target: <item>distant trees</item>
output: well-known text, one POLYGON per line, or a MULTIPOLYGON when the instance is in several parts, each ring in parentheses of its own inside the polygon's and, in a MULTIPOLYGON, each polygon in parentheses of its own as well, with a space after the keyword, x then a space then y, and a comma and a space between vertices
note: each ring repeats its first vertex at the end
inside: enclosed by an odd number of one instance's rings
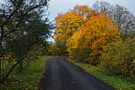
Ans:
POLYGON ((45 17, 44 14, 46 13, 48 6, 47 8, 47 4, 48 0, 7 0, 1 5, 0 16, 0 56, 0 65, 1 65, 0 69, 1 81, 3 81, 7 79, 7 78, 14 69, 19 63, 20 67, 20 72, 22 69, 22 64, 24 59, 27 55, 27 54, 32 48, 35 44, 41 43, 45 43, 50 34, 49 28, 51 28, 49 24, 47 24, 48 20, 47 14, 45 17), (16 62, 9 68, 7 69, 7 73, 2 73, 5 71, 3 67, 4 61, 3 56, 9 52, 11 52, 11 53, 13 57, 16 62))
POLYGON ((127 36, 131 35, 129 36, 133 36, 135 33, 135 19, 134 15, 125 8, 123 6, 115 5, 116 6, 111 5, 107 2, 101 1, 102 2, 96 1, 93 6, 93 9, 97 11, 98 12, 102 10, 103 10, 106 16, 111 18, 113 21, 113 22, 118 24, 118 28, 120 32, 121 32, 123 37, 127 36))

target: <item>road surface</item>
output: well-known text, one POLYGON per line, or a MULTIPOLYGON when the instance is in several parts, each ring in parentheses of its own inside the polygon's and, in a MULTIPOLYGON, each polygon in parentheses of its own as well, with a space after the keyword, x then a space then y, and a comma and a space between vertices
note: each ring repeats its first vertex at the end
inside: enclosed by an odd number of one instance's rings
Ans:
POLYGON ((77 66, 65 60, 61 60, 64 58, 58 57, 54 57, 56 58, 52 58, 52 60, 48 60, 46 64, 46 68, 45 73, 40 82, 40 90, 114 90, 114 88, 113 88, 102 81, 91 75, 87 73, 83 70, 77 66))

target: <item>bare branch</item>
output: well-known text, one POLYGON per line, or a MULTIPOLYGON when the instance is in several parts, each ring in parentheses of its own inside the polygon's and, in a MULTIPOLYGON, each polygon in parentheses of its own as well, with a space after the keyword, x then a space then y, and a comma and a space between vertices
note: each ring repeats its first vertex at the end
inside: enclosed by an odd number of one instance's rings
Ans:
POLYGON ((18 6, 17 8, 16 6, 16 8, 10 15, 7 19, 0 27, 2 27, 6 24, 8 23, 8 22, 11 18, 17 11, 20 7, 23 1, 24 0, 21 0, 18 6))
MULTIPOLYGON (((26 11, 25 15, 29 13, 31 11, 39 7, 46 5, 46 3, 42 3, 44 4, 40 4, 35 6, 31 8, 27 11, 26 11)), ((46 11, 47 11, 47 10, 46 9, 46 11)))

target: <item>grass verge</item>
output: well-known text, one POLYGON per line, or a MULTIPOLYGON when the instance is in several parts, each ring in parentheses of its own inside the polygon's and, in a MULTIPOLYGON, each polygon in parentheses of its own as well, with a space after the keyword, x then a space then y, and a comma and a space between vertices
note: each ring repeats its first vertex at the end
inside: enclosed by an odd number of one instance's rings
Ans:
POLYGON ((12 73, 11 76, 12 77, 16 80, 15 81, 5 84, 0 87, 0 90, 36 90, 37 86, 38 83, 44 72, 45 64, 46 59, 47 61, 47 56, 43 56, 41 57, 40 57, 36 60, 32 61, 30 64, 26 64, 24 67, 23 73, 19 74, 18 74, 15 72, 12 73))
POLYGON ((135 90, 135 82, 132 82, 128 80, 129 79, 118 75, 113 75, 107 74, 105 70, 102 69, 95 66, 89 65, 90 64, 77 63, 73 63, 79 66, 87 72, 90 73, 90 74, 95 76, 101 80, 102 80, 107 83, 113 87, 117 90, 135 90))

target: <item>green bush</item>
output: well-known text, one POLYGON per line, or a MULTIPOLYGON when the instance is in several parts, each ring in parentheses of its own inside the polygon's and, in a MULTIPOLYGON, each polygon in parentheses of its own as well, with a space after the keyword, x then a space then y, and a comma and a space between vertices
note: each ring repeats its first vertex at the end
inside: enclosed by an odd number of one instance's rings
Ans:
POLYGON ((106 49, 105 47, 102 52, 100 57, 101 63, 100 62, 101 67, 102 67, 110 71, 115 73, 120 74, 127 76, 131 78, 135 78, 135 36, 134 38, 130 38, 121 43, 113 45, 109 45, 106 49))
POLYGON ((71 59, 76 61, 83 62, 87 62, 86 58, 88 58, 90 51, 88 48, 82 48, 84 49, 80 48, 75 48, 75 50, 74 48, 70 54, 72 55, 69 55, 71 59))

